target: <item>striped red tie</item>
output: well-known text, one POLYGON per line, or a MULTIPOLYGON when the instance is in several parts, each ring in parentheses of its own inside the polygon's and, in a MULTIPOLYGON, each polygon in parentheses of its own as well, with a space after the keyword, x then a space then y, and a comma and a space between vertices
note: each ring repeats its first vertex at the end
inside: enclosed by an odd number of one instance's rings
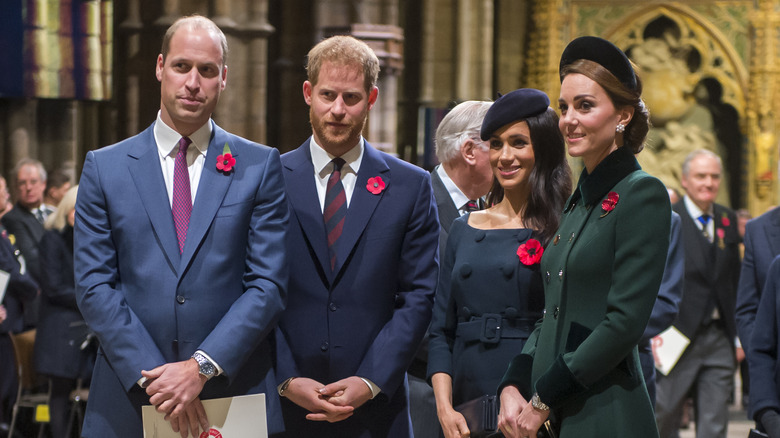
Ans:
POLYGON ((328 180, 325 198, 323 216, 327 233, 331 270, 335 268, 336 256, 335 244, 342 233, 345 218, 347 211, 346 197, 343 185, 341 181, 341 170, 345 162, 342 158, 335 158, 332 160, 333 166, 333 170, 328 180))
POLYGON ((190 181, 186 157, 188 147, 192 141, 187 137, 182 137, 178 143, 179 149, 175 158, 174 169, 172 212, 178 241, 180 254, 182 253, 185 241, 192 208, 190 181))

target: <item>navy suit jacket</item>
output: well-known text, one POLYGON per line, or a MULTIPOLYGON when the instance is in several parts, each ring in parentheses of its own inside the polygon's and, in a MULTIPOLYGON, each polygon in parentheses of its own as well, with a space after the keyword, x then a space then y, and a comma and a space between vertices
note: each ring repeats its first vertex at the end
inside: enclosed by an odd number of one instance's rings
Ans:
POLYGON ((38 285, 29 274, 30 271, 20 272, 20 264, 17 250, 11 242, 5 229, 0 224, 0 269, 10 274, 5 296, 1 302, 6 308, 7 314, 6 318, 0 325, 0 333, 18 333, 24 330, 23 317, 23 305, 34 299, 38 293, 38 285))
POLYGON ((221 366, 225 373, 208 381, 200 395, 203 399, 266 392, 269 432, 282 428, 275 387, 272 340, 268 336, 285 304, 287 278, 285 245, 288 215, 278 151, 229 134, 214 124, 182 254, 180 253, 152 126, 138 135, 114 145, 87 153, 78 193, 74 241, 76 295, 81 312, 92 330, 97 333, 101 346, 94 369, 83 433, 85 437, 142 436, 140 406, 150 402, 137 383, 143 370, 150 370, 165 363, 187 360, 197 348, 204 351, 221 366), (216 159, 227 142, 236 160, 235 168, 227 175, 216 170, 216 159))
POLYGON ((780 368, 778 364, 778 351, 780 351, 780 339, 778 335, 780 328, 780 296, 780 255, 771 262, 767 272, 766 280, 755 319, 755 328, 752 333, 747 356, 750 373, 750 413, 758 421, 763 410, 770 409, 780 412, 780 368))
POLYGON ((744 252, 737 294, 736 311, 737 330, 740 340, 745 351, 749 353, 749 345, 755 322, 757 310, 769 267, 774 257, 780 254, 780 206, 763 214, 747 223, 744 238, 744 252))
POLYGON ((302 146, 282 156, 286 189, 291 212, 289 241, 290 277, 288 306, 280 321, 278 371, 279 383, 293 376, 309 377, 326 385, 353 375, 369 379, 381 389, 381 394, 356 410, 352 417, 337 423, 315 422, 304 419, 306 412, 285 399, 283 405, 288 436, 345 437, 370 436, 405 437, 411 435, 405 374, 430 321, 433 297, 438 275, 438 220, 428 172, 376 150, 366 142, 363 156, 341 236, 337 243, 337 261, 333 273, 330 268, 325 227, 315 182, 315 175, 308 139, 302 146), (373 194, 366 187, 370 177, 380 177, 387 185, 381 193, 373 194))

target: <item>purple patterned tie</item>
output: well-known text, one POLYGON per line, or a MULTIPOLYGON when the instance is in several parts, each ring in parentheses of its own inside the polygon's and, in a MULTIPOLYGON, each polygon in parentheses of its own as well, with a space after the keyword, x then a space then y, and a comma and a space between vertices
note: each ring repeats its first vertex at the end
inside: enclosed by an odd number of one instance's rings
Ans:
POLYGON ((178 242, 180 254, 182 253, 185 241, 192 208, 190 181, 186 157, 188 147, 192 141, 187 137, 182 137, 178 143, 179 149, 175 158, 174 167, 173 196, 172 211, 178 242))
POLYGON ((325 198, 323 216, 326 228, 331 269, 332 271, 335 267, 336 257, 335 245, 342 232, 345 218, 347 210, 346 197, 343 185, 341 181, 341 169, 345 162, 342 158, 335 158, 332 160, 333 166, 333 170, 328 180, 325 198))

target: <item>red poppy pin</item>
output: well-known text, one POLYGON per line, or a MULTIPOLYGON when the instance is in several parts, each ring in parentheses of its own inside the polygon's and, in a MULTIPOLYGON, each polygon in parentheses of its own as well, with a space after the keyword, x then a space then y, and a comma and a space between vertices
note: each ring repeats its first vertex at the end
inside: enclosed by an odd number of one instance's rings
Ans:
POLYGON ((612 211, 615 207, 618 202, 619 198, 619 194, 615 192, 609 192, 606 197, 602 202, 601 206, 604 213, 600 217, 604 217, 612 211))
POLYGON ((379 194, 385 189, 386 185, 380 176, 378 176, 369 178, 366 187, 368 191, 375 195, 379 194))
POLYGON ((524 265, 529 266, 539 263, 542 257, 544 250, 540 242, 535 239, 530 239, 519 246, 517 250, 517 254, 520 260, 524 265))
POLYGON ((721 223, 723 227, 729 227, 730 225, 730 221, 726 213, 724 213, 722 214, 721 223))
POLYGON ((228 143, 226 142, 223 149, 223 154, 218 156, 216 165, 217 169, 225 174, 230 173, 233 169, 236 163, 236 160, 233 156, 229 147, 228 143))

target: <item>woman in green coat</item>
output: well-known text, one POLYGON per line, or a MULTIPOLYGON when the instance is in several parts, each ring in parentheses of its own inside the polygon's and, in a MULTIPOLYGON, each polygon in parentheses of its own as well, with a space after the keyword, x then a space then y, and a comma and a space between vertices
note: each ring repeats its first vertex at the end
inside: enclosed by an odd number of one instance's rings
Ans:
POLYGON ((561 61, 560 128, 572 157, 581 158, 585 166, 575 191, 565 205, 558 232, 545 250, 541 264, 545 293, 544 315, 520 354, 513 359, 499 388, 501 403, 499 426, 507 437, 536 437, 537 431, 548 419, 560 437, 658 437, 654 414, 643 380, 638 357, 637 344, 647 324, 661 281, 669 242, 670 220, 670 203, 665 187, 660 181, 642 171, 634 155, 641 151, 649 126, 649 115, 641 100, 642 85, 625 53, 609 42, 595 37, 581 37, 571 42, 564 51, 561 61))

